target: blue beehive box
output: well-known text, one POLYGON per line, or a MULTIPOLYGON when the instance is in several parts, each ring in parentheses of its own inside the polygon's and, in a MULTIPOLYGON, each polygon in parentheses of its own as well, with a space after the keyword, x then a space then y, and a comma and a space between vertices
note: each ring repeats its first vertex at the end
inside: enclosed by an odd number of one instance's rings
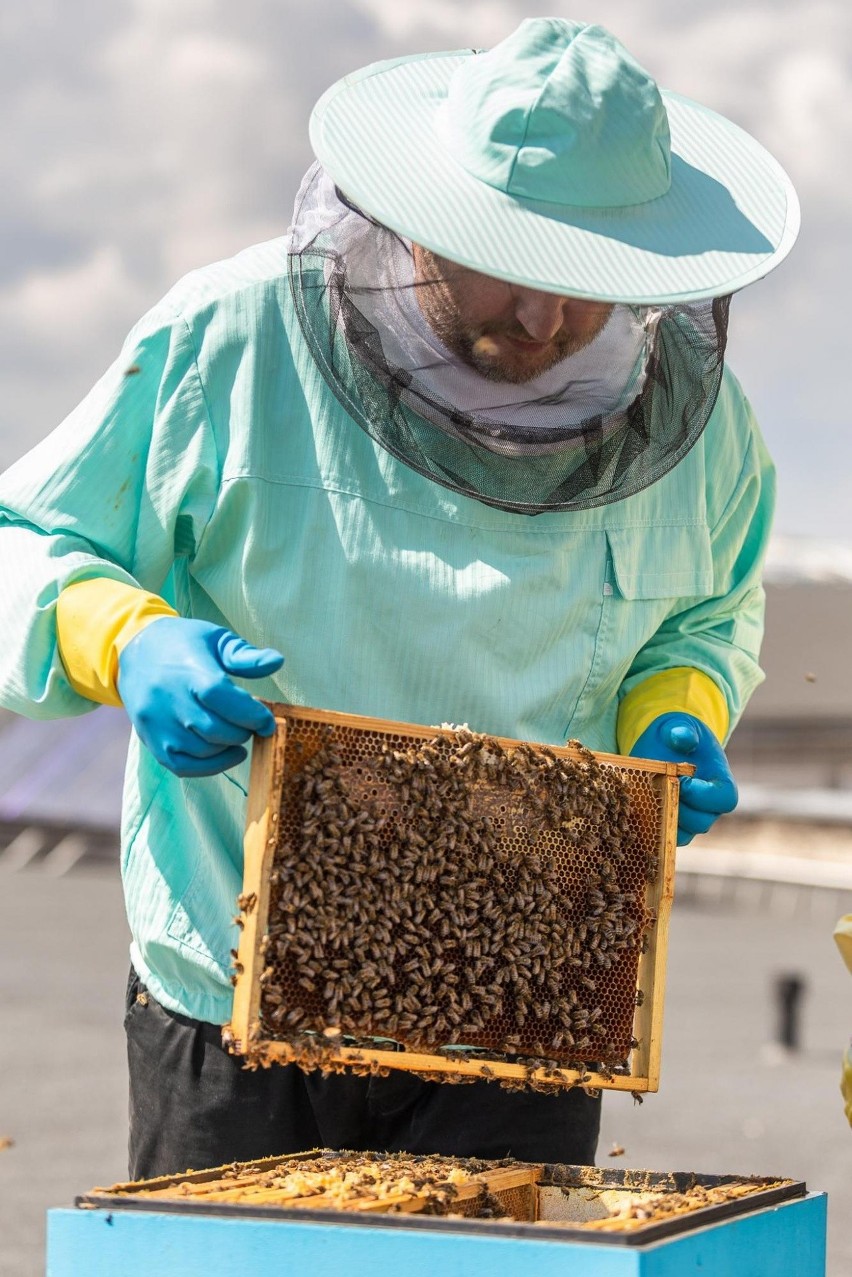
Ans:
MULTIPOLYGON (((308 1199, 276 1206, 268 1189, 253 1197, 251 1180, 304 1165, 309 1154, 257 1163, 253 1167, 220 1169, 94 1191, 77 1200, 77 1208, 49 1211, 47 1277, 236 1277, 268 1273, 280 1277, 400 1270, 407 1277, 464 1277, 485 1272, 490 1277, 769 1277, 825 1277, 825 1194, 808 1194, 802 1182, 751 1177, 715 1176, 548 1165, 500 1164, 461 1188, 448 1213, 424 1214, 413 1200, 396 1195, 379 1205, 364 1200, 348 1209, 317 1207, 308 1199), (477 1218, 477 1200, 511 1211, 513 1218, 477 1218), (248 1192, 234 1191, 234 1185, 248 1185, 248 1192)), ((351 1154, 327 1153, 330 1164, 351 1154)))

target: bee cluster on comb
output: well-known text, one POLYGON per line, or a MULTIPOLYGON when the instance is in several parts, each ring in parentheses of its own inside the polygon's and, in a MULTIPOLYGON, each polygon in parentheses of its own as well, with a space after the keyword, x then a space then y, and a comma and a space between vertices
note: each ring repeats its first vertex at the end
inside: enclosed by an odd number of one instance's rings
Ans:
POLYGON ((237 1163, 194 1179, 192 1172, 171 1181, 143 1181, 131 1186, 134 1197, 184 1201, 202 1205, 235 1204, 306 1208, 310 1210, 339 1210, 363 1213, 415 1213, 428 1214, 468 1213, 474 1210, 479 1219, 504 1216, 503 1204, 489 1192, 489 1180, 510 1184, 504 1197, 535 1170, 506 1159, 500 1161, 427 1155, 328 1152, 266 1160, 261 1163, 237 1163))
MULTIPOLYGON (((258 985, 250 1031, 236 1044, 255 1064, 281 1058, 309 1068, 385 1071, 389 1060, 344 1058, 346 1050, 381 1047, 398 1054, 393 1064, 416 1072, 422 1053, 445 1057, 443 1081, 497 1080, 511 1087, 564 1085, 566 1068, 581 1081, 630 1072, 638 963, 656 919, 647 888, 658 879, 661 791, 646 771, 630 777, 574 742, 558 750, 457 729, 413 736, 295 718, 286 721, 283 768, 268 840, 262 924, 254 935, 258 985)), ((253 914, 258 892, 243 893, 243 921, 253 914)), ((236 967, 238 988, 246 967, 242 944, 236 967)))

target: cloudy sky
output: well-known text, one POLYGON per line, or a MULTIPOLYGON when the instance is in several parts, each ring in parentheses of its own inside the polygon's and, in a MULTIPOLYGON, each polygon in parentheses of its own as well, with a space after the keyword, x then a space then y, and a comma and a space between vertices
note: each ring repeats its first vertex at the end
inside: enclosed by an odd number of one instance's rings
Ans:
POLYGON ((113 358, 127 329, 182 273, 285 230, 300 176, 310 161, 306 124, 313 101, 339 76, 370 61, 417 51, 489 46, 510 32, 522 17, 553 12, 608 26, 664 86, 699 99, 744 126, 772 151, 794 179, 803 205, 803 230, 791 257, 772 276, 734 299, 729 358, 752 400, 780 470, 779 533, 852 542, 852 438, 846 381, 852 360, 846 312, 851 300, 852 10, 845 0, 612 0, 586 0, 582 7, 538 6, 519 0, 239 0, 33 0, 2 9, 2 239, 0 243, 0 467, 10 463, 61 420, 113 358))

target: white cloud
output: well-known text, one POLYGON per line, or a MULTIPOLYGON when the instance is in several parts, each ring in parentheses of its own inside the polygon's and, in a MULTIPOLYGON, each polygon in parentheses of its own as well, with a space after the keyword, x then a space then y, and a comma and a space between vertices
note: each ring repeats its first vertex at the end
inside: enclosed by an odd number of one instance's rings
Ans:
POLYGON ((808 191, 835 200, 839 197, 845 204, 849 202, 848 171, 838 170, 835 164, 842 154, 852 155, 852 94, 850 90, 848 50, 827 40, 823 46, 792 51, 781 63, 769 86, 767 113, 774 137, 785 152, 795 157, 797 175, 808 191))
POLYGON ((16 330, 18 341, 30 341, 45 351, 61 349, 67 359, 75 359, 87 351, 91 344, 109 337, 131 309, 145 305, 144 291, 132 277, 117 245, 103 245, 84 260, 58 270, 30 272, 0 296, 0 327, 16 330))
POLYGON ((373 19, 381 33, 390 40, 414 47, 424 36, 443 37, 447 43, 427 46, 433 48, 487 47, 509 34, 523 15, 523 7, 508 0, 475 0, 471 3, 459 4, 451 0, 432 0, 427 4, 398 0, 354 0, 354 6, 373 19))
MULTIPOLYGON (((265 50, 251 47, 212 31, 174 30, 173 12, 160 16, 154 25, 145 18, 116 34, 105 46, 99 59, 100 63, 115 80, 127 85, 128 80, 144 80, 155 66, 160 85, 181 94, 235 89, 241 91, 254 80, 264 77, 267 71, 265 50)), ((177 10, 180 21, 186 21, 186 12, 177 10)))

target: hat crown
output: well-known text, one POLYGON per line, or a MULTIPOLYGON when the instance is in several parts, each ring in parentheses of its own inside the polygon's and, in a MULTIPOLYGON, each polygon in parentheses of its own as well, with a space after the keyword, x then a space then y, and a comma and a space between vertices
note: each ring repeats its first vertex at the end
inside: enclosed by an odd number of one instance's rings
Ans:
POLYGON ((656 82, 609 32, 601 27, 555 18, 526 19, 514 33, 488 51, 466 59, 453 76, 436 122, 440 138, 454 159, 473 177, 507 194, 531 200, 577 207, 623 207, 647 202, 667 193, 671 182, 671 150, 667 114, 656 82))

